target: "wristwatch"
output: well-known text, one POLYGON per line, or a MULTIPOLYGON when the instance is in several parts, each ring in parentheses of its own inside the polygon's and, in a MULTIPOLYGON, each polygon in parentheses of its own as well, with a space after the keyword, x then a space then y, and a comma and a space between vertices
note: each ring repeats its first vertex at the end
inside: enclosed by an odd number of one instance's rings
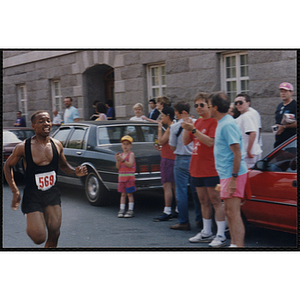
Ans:
POLYGON ((195 128, 191 131, 193 135, 194 133, 195 135, 196 129, 196 128, 195 128))
POLYGON ((237 178, 238 176, 238 174, 236 173, 232 173, 232 177, 237 178))

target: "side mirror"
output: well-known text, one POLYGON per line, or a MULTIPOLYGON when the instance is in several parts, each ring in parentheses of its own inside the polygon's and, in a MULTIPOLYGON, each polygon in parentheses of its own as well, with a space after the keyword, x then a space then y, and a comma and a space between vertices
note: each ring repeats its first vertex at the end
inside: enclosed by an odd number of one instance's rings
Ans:
POLYGON ((258 161, 257 161, 254 167, 254 169, 262 171, 266 171, 268 166, 268 161, 266 160, 260 160, 258 161))

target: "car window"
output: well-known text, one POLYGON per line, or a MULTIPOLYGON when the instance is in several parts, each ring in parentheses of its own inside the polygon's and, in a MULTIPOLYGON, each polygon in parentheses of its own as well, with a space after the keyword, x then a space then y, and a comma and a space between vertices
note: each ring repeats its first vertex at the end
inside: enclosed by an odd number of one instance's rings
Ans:
POLYGON ((290 143, 281 149, 272 156, 268 163, 268 171, 283 172, 297 172, 297 145, 296 140, 295 140, 290 143))
POLYGON ((19 143, 23 141, 21 140, 13 133, 9 131, 4 131, 3 134, 3 144, 8 143, 19 143))
POLYGON ((150 126, 141 126, 142 131, 145 143, 146 142, 154 142, 155 138, 157 138, 158 132, 158 127, 150 126))
POLYGON ((62 144, 64 146, 66 142, 68 136, 71 130, 71 128, 69 127, 62 127, 56 132, 57 133, 53 135, 53 139, 54 138, 60 141, 62 144))
POLYGON ((86 128, 77 127, 72 133, 66 148, 81 149, 85 149, 86 144, 85 137, 86 128))
POLYGON ((137 126, 130 125, 125 127, 124 135, 128 135, 132 137, 133 138, 133 142, 137 142, 142 140, 139 138, 138 137, 139 130, 138 129, 139 127, 137 126))
POLYGON ((128 125, 126 126, 122 126, 100 127, 98 129, 98 144, 102 145, 105 144, 115 144, 120 143, 121 138, 126 135, 132 136, 134 142, 154 142, 154 140, 157 135, 157 127, 153 126, 128 125))
POLYGON ((22 141, 34 135, 34 131, 32 130, 22 130, 24 129, 19 130, 9 129, 8 131, 12 133, 19 139, 22 141))

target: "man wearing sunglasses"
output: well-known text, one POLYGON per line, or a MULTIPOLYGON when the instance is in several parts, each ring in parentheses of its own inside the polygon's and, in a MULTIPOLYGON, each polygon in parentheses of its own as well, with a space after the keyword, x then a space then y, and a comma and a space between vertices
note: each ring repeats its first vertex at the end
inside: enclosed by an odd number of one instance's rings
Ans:
POLYGON ((241 129, 242 133, 243 141, 245 152, 245 161, 249 169, 254 166, 256 162, 260 159, 262 151, 259 141, 259 124, 255 118, 253 113, 251 113, 249 109, 250 105, 250 96, 246 94, 238 94, 234 101, 235 106, 240 113, 239 117, 235 119, 241 129))
POLYGON ((287 82, 284 82, 279 85, 280 95, 283 102, 278 105, 275 114, 275 123, 278 128, 275 136, 275 140, 274 147, 276 147, 291 137, 296 134, 297 121, 289 124, 282 124, 282 120, 283 116, 287 113, 295 115, 295 120, 296 120, 297 110, 297 105, 296 101, 292 99, 294 89, 293 85, 287 82))
POLYGON ((194 99, 194 106, 197 112, 201 117, 193 124, 192 120, 188 118, 184 119, 181 126, 185 129, 183 133, 183 143, 186 145, 193 141, 193 151, 190 166, 190 172, 192 179, 192 183, 195 187, 201 204, 201 208, 203 224, 203 229, 195 236, 190 238, 189 241, 193 243, 203 243, 208 242, 209 247, 217 248, 225 246, 226 242, 225 231, 226 225, 224 209, 220 196, 220 193, 215 188, 220 182, 218 174, 216 170, 213 151, 215 132, 217 125, 217 121, 211 117, 208 101, 208 93, 198 93, 194 99), (217 227, 217 232, 216 237, 212 231, 212 227, 213 211, 212 207, 214 208, 217 227))

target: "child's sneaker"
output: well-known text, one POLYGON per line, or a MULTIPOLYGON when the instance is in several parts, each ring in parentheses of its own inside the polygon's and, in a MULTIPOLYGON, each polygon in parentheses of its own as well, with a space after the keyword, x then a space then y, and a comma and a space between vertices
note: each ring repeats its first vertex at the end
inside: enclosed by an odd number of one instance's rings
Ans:
POLYGON ((134 217, 134 211, 132 210, 128 210, 124 216, 126 218, 130 218, 134 217))
POLYGON ((124 209, 120 209, 118 213, 118 218, 123 218, 125 213, 125 210, 124 209))

